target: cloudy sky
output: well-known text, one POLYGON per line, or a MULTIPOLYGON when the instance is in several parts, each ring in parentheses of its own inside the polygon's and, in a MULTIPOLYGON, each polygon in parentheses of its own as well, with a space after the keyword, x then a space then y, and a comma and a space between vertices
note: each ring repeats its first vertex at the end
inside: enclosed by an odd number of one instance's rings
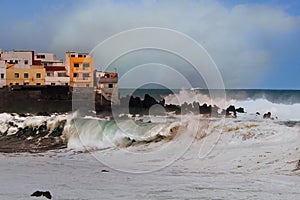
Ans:
MULTIPOLYGON (((226 88, 259 88, 282 89, 300 89, 300 1, 292 0, 221 0, 157 1, 153 0, 137 1, 126 1, 116 0, 110 1, 62 0, 1 0, 1 7, 0 16, 1 20, 0 43, 1 50, 25 49, 43 52, 54 52, 58 58, 63 58, 65 51, 74 51, 89 52, 106 39, 115 34, 131 29, 145 27, 160 27, 177 31, 193 39, 198 43, 203 46, 216 64, 222 76, 226 88)), ((132 53, 122 57, 112 63, 112 67, 117 67, 121 75, 135 66, 150 63, 159 63, 173 67, 187 78, 193 87, 202 87, 203 81, 198 80, 193 70, 185 70, 192 67, 182 59, 164 52, 151 50, 132 53)), ((152 74, 154 78, 168 76, 168 70, 163 70, 157 74, 152 74)), ((139 74, 139 78, 149 78, 149 72, 139 74)))

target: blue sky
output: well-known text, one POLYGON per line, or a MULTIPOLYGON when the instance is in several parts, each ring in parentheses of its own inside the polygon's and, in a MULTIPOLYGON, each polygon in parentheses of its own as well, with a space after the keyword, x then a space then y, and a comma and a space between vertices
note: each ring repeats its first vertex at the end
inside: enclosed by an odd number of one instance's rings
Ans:
MULTIPOLYGON (((1 21, 0 46, 3 50, 22 49, 31 49, 44 52, 54 52, 59 58, 63 58, 65 51, 71 50, 89 52, 99 43, 109 37, 122 31, 138 27, 153 26, 173 29, 181 32, 191 37, 204 46, 217 65, 222 75, 226 88, 259 88, 282 89, 300 89, 300 1, 292 0, 236 0, 160 1, 151 0, 139 1, 126 1, 116 0, 112 1, 56 0, 1 0, 1 8, 0 17, 1 21)), ((193 76, 187 71, 185 75, 193 81, 192 85, 201 87, 193 76)), ((121 61, 117 64, 131 66, 130 61, 125 59, 123 64, 121 61)), ((162 58, 162 62, 173 64, 172 61, 166 62, 162 58)))

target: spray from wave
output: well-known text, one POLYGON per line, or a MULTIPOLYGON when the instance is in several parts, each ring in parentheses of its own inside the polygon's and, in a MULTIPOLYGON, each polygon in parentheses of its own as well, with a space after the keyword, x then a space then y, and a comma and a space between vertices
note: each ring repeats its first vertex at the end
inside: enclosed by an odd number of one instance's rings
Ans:
MULTIPOLYGON (((251 99, 244 94, 238 95, 239 99, 229 99, 226 104, 244 107, 246 112, 238 115, 237 119, 227 119, 223 122, 222 119, 205 119, 198 115, 192 115, 186 114, 182 115, 150 116, 133 117, 121 120, 109 120, 105 118, 92 117, 80 117, 75 113, 62 115, 54 114, 50 116, 21 116, 16 114, 0 113, 0 140, 2 152, 21 152, 26 151, 37 152, 63 148, 76 149, 91 149, 126 148, 132 146, 143 146, 158 143, 178 142, 179 135, 187 135, 200 140, 208 136, 220 133, 224 134, 229 132, 247 130, 244 134, 249 133, 249 127, 255 132, 262 132, 263 126, 270 126, 275 127, 283 125, 293 127, 296 131, 299 126, 300 116, 300 103, 288 104, 280 104, 271 102, 266 99, 251 99), (257 116, 257 112, 263 113, 272 111, 272 115, 278 117, 278 120, 264 120, 261 115, 257 116), (196 125, 200 122, 200 126, 196 125)), ((165 96, 166 104, 175 104, 178 98, 189 103, 190 99, 196 98, 188 98, 196 93, 185 90, 176 94, 165 96)), ((198 92, 196 97, 200 103, 210 103, 218 105, 218 101, 224 101, 221 99, 215 99, 212 103, 208 95, 204 93, 198 92)), ((272 129, 272 133, 278 131, 272 129)))
POLYGON ((244 107, 247 114, 243 116, 244 118, 253 119, 253 114, 254 116, 258 113, 262 114, 269 112, 271 112, 273 116, 280 120, 287 121, 300 121, 300 97, 298 97, 300 92, 294 91, 295 92, 287 91, 263 91, 259 90, 258 92, 250 90, 251 91, 243 90, 242 91, 236 90, 238 91, 233 90, 227 91, 226 99, 222 98, 216 98, 212 99, 209 95, 209 91, 205 90, 204 91, 198 90, 199 91, 189 90, 182 90, 177 94, 171 94, 164 97, 166 104, 172 104, 177 105, 181 102, 193 103, 195 99, 200 103, 206 103, 212 105, 216 105, 221 108, 224 109, 230 105, 235 105, 235 107, 244 107))

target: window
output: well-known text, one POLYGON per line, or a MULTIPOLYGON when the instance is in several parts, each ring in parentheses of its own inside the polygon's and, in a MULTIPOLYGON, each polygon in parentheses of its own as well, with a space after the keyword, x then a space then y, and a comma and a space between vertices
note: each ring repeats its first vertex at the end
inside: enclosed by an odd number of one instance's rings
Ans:
POLYGON ((18 64, 18 60, 15 60, 15 64, 18 64))
POLYGON ((68 83, 65 83, 66 86, 68 86, 68 83))
POLYGON ((36 83, 36 85, 41 85, 41 83, 36 83))
POLYGON ((1 79, 4 79, 4 73, 1 73, 1 79))
POLYGON ((10 60, 9 63, 12 64, 13 64, 13 60, 10 60))
POLYGON ((90 76, 90 74, 88 73, 83 73, 83 80, 88 80, 90 76))
POLYGON ((78 57, 83 57, 83 55, 81 54, 79 54, 78 57))
POLYGON ((9 84, 10 86, 14 84, 12 83, 9 84))
POLYGON ((58 77, 66 77, 66 73, 64 72, 59 72, 58 75, 58 77))
POLYGON ((45 57, 45 55, 37 55, 37 58, 40 59, 44 59, 45 57))
POLYGON ((80 77, 79 76, 79 74, 77 73, 73 73, 73 77, 76 78, 80 77))
POLYGON ((36 76, 36 78, 41 78, 41 74, 39 73, 37 73, 36 76))
POLYGON ((15 73, 14 76, 15 78, 19 78, 19 73, 15 73))
POLYGON ((55 83, 51 83, 51 86, 55 86, 55 83))
POLYGON ((28 78, 29 77, 28 73, 24 73, 24 78, 28 78))
POLYGON ((52 75, 51 74, 50 72, 47 72, 47 75, 48 77, 52 75))
POLYGON ((79 67, 79 63, 74 63, 74 67, 79 67))
POLYGON ((83 63, 83 70, 84 70, 88 69, 90 65, 88 64, 90 63, 83 63))
POLYGON ((71 57, 75 57, 74 53, 73 55, 72 53, 71 57))
POLYGON ((26 66, 28 64, 28 60, 25 60, 24 63, 26 66))
POLYGON ((108 84, 109 89, 110 88, 113 88, 113 84, 108 84))
POLYGON ((15 85, 19 85, 19 83, 15 83, 15 85))
POLYGON ((29 82, 24 82, 24 85, 29 85, 29 82))
POLYGON ((86 87, 89 87, 89 84, 86 84, 86 87))

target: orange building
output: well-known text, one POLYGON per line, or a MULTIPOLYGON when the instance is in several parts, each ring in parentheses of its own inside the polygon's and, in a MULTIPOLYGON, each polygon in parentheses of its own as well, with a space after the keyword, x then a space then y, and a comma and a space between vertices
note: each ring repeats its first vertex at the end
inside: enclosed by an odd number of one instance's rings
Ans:
POLYGON ((33 65, 29 67, 31 68, 18 68, 13 64, 7 64, 6 73, 6 85, 10 86, 17 85, 45 85, 45 79, 46 73, 45 68, 41 65, 33 65))
POLYGON ((69 75, 70 79, 70 86, 73 87, 84 87, 89 88, 93 87, 93 82, 94 84, 93 78, 94 64, 94 60, 90 55, 86 53, 66 52, 66 60, 67 74, 69 75))

